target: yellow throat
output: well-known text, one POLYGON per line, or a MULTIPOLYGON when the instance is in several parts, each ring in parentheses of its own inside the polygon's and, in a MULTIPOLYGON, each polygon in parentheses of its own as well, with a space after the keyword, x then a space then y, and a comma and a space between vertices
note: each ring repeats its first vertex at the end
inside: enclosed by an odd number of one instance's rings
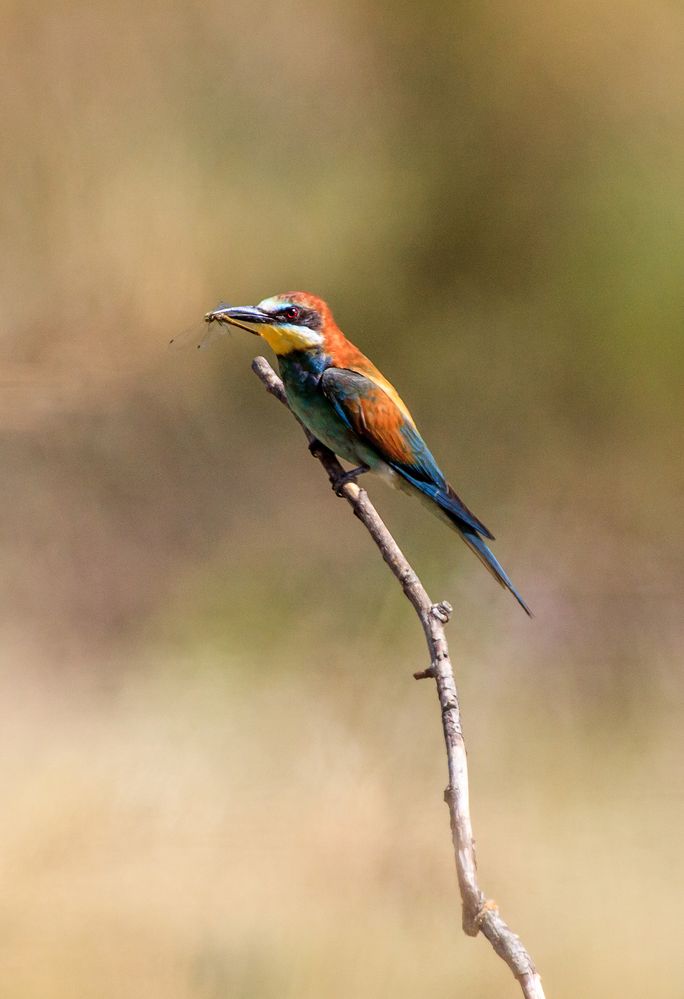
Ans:
POLYGON ((258 331, 277 355, 285 354, 295 350, 304 350, 309 349, 317 343, 311 330, 293 325, 273 326, 260 326, 258 331))

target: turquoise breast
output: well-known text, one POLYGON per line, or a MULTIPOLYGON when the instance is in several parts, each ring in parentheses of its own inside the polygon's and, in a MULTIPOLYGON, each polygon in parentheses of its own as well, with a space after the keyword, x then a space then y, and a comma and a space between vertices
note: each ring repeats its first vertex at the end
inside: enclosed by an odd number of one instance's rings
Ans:
POLYGON ((320 389, 320 377, 331 364, 330 358, 322 352, 308 351, 294 351, 278 357, 280 372, 290 406, 308 430, 340 457, 354 464, 367 464, 373 468, 378 462, 378 456, 362 442, 337 414, 320 389))

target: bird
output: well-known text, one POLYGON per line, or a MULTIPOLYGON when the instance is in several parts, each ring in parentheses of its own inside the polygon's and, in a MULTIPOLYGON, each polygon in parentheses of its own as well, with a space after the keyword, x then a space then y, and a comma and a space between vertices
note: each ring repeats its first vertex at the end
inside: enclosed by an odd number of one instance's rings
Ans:
POLYGON ((262 337, 275 352, 289 406, 308 430, 339 457, 355 466, 335 482, 336 491, 370 471, 378 474, 396 488, 418 497, 458 534, 502 587, 509 590, 529 617, 532 612, 487 544, 495 536, 464 504, 446 478, 421 435, 410 412, 396 390, 371 361, 341 332, 326 301, 308 292, 298 291, 267 297, 255 306, 235 306, 223 304, 205 315, 205 322, 231 325, 262 337))

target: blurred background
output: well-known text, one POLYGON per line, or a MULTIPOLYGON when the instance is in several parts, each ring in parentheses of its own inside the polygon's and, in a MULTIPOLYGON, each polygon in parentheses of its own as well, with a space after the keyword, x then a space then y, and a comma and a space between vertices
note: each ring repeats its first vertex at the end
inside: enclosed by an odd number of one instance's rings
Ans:
POLYGON ((7 999, 149 999, 514 996, 518 987, 485 942, 463 937, 442 789, 447 777, 433 688, 410 677, 426 664, 422 637, 411 611, 366 536, 309 457, 299 430, 248 369, 259 343, 238 331, 205 352, 167 350, 168 341, 222 299, 244 304, 297 287, 329 298, 341 326, 397 385, 458 491, 499 538, 495 550, 537 615, 530 621, 459 542, 417 504, 371 483, 371 495, 433 595, 456 606, 450 633, 468 742, 481 881, 537 960, 549 997, 684 995, 681 949, 682 835, 684 821, 682 627, 684 124, 684 15, 680 5, 650 0, 396 5, 388 2, 40 2, 4 0, 0 7, 3 91, 0 213, 2 542, 0 621, 0 969, 7 999))

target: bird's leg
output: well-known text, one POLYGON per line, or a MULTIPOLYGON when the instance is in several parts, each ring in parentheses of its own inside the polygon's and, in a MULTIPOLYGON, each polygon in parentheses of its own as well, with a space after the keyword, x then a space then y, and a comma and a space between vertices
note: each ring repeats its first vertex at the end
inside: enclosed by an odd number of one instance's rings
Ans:
POLYGON ((313 437, 308 444, 309 451, 312 456, 319 459, 324 456, 324 455, 328 449, 317 438, 313 437))
POLYGON ((348 471, 336 479, 332 486, 333 489, 338 496, 342 495, 341 490, 347 483, 355 481, 359 476, 369 471, 369 466, 365 464, 362 464, 348 471))

